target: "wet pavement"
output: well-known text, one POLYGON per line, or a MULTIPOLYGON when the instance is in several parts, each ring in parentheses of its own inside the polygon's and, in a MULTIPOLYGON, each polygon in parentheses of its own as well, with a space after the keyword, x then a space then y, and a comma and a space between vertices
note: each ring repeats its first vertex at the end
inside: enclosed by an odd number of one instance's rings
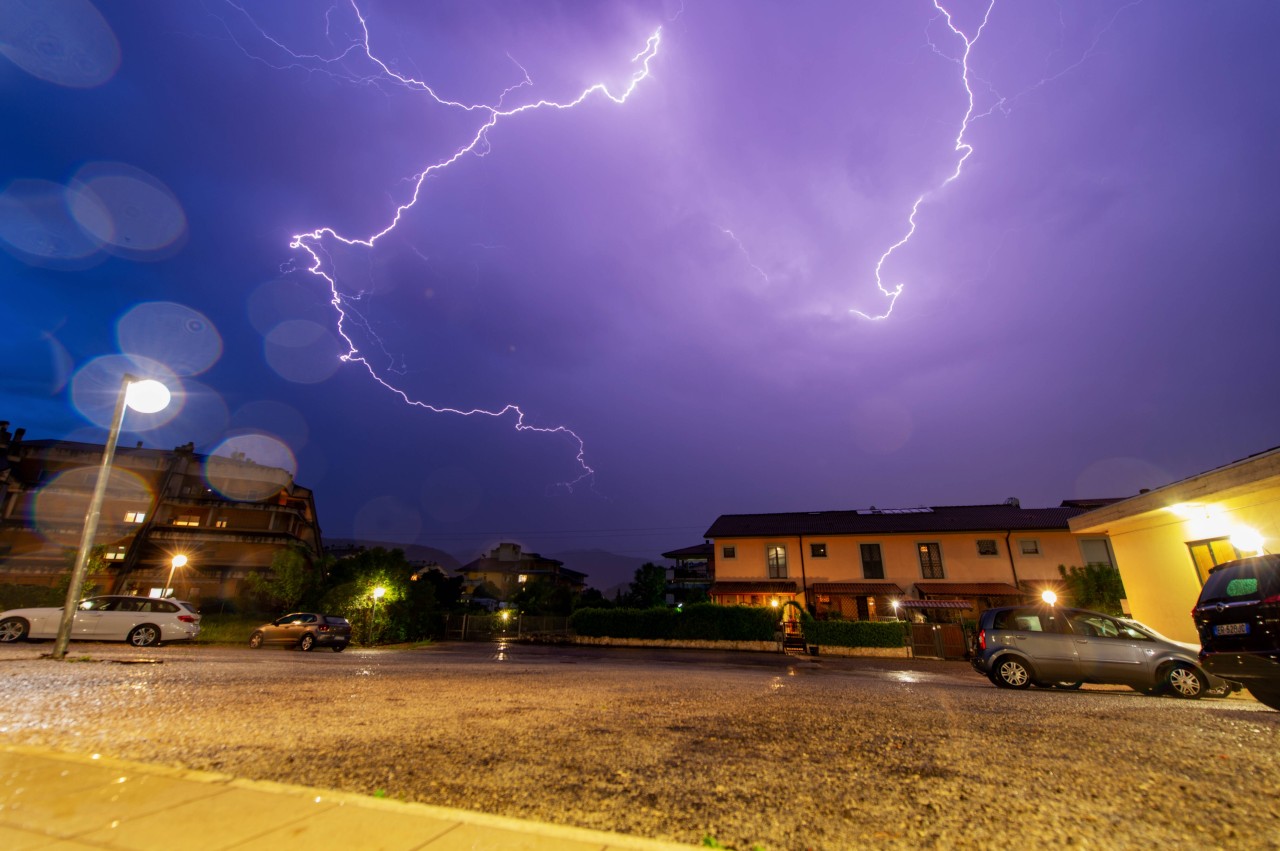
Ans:
POLYGON ((954 846, 1006 847, 1010 844, 1077 843, 1102 847, 1151 846, 1280 847, 1280 809, 1265 778, 1280 776, 1280 716, 1248 698, 1190 701, 1145 696, 1122 688, 1088 686, 1080 692, 997 690, 965 664, 921 660, 788 657, 779 654, 471 644, 335 653, 173 646, 144 651, 108 644, 75 644, 65 664, 38 658, 50 645, 0 646, 0 745, 36 747, 86 758, 91 755, 339 792, 387 803, 400 801, 679 843, 715 842, 743 849, 954 846))

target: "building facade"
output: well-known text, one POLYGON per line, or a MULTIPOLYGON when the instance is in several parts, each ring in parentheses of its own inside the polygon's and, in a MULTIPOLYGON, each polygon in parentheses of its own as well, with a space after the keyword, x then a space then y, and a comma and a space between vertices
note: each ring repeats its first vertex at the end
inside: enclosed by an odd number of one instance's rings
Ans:
POLYGON ((1111 540, 1132 616, 1176 640, 1200 643, 1190 614, 1210 569, 1221 563, 1261 552, 1273 552, 1280 535, 1280 446, 1204 473, 1104 506, 1071 519, 1070 526, 1078 535, 1105 535, 1111 540))
POLYGON ((1114 563, 1105 536, 1073 534, 1067 521, 1097 503, 1067 502, 1056 508, 1023 509, 1013 498, 1003 504, 720 516, 706 532, 714 547, 715 580, 710 593, 717 603, 782 606, 791 600, 818 616, 865 620, 919 617, 949 613, 972 617, 983 608, 1022 600, 1061 586, 1060 565, 1069 567, 1092 563, 1114 563))
POLYGON ((462 578, 467 595, 479 598, 486 594, 497 594, 492 598, 502 602, 508 601, 527 584, 537 581, 546 581, 557 587, 563 587, 578 593, 585 588, 586 574, 563 567, 563 562, 534 553, 524 552, 518 543, 503 542, 489 553, 462 566, 457 571, 462 578))
MULTIPOLYGON (((255 464, 250 458, 202 455, 189 444, 170 450, 118 447, 108 481, 95 545, 103 547, 104 572, 90 579, 101 591, 159 593, 164 589, 190 601, 238 596, 249 573, 268 570, 277 551, 294 547, 314 559, 323 552, 312 491, 295 483, 287 470, 255 464), (186 555, 187 564, 173 572, 173 556, 186 555)), ((103 445, 57 440, 24 441, 22 429, 10 433, 7 421, 0 426, 0 582, 54 586, 68 573, 83 530, 90 499, 104 452, 103 445)))

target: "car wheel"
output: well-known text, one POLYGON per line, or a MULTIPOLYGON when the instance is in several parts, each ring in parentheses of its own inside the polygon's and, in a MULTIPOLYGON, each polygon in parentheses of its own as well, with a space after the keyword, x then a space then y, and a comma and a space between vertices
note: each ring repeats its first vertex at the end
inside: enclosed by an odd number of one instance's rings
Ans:
POLYGON ((158 628, 149 624, 145 624, 134 628, 128 635, 127 642, 136 647, 151 647, 159 644, 160 633, 158 628))
POLYGON ((312 650, 315 644, 315 640, 314 636, 308 633, 301 638, 298 645, 299 649, 303 651, 308 651, 312 650))
POLYGON ((1025 689, 1030 686, 1033 678, 1030 669, 1021 659, 1011 656, 1007 656, 997 661, 993 680, 997 686, 1012 689, 1025 689))
POLYGON ((1270 708, 1275 710, 1280 711, 1280 685, 1260 685, 1250 684, 1247 688, 1252 696, 1261 703, 1270 708))
POLYGON ((341 652, 345 649, 346 645, 344 644, 339 644, 331 646, 334 652, 341 652))
POLYGON ((13 617, 0 621, 0 642, 13 642, 26 640, 28 635, 29 626, 27 622, 21 618, 13 617))
POLYGON ((260 632, 254 632, 249 639, 249 647, 252 649, 259 649, 262 647, 264 640, 264 635, 260 632))
POLYGON ((1188 665, 1175 665, 1168 669, 1165 679, 1166 688, 1175 696, 1188 699, 1199 699, 1207 688, 1204 676, 1188 665))

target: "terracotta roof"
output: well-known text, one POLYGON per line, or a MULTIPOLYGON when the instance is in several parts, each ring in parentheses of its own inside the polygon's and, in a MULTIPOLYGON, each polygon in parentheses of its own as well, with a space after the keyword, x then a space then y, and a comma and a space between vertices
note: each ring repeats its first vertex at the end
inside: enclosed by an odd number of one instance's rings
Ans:
POLYGON ((1012 585, 1003 583, 976 583, 954 582, 952 583, 916 583, 916 588, 921 594, 930 595, 1002 596, 1028 596, 1025 592, 1012 585))
POLYGON ((795 594, 798 590, 796 583, 790 580, 770 580, 764 581, 759 580, 755 581, 718 581, 712 585, 709 591, 710 596, 733 594, 795 594))
POLYGON ((899 607, 903 608, 922 609, 965 609, 973 607, 973 602, 965 600, 907 600, 899 602, 899 607))
POLYGON ((813 593, 830 594, 883 595, 903 595, 903 591, 897 584, 890 582, 838 582, 834 583, 815 583, 810 586, 813 593))
POLYGON ((868 535, 902 533, 981 532, 1068 529, 1069 519, 1085 512, 1081 507, 1024 508, 1011 504, 924 507, 909 509, 873 509, 760 514, 721 515, 704 534, 708 538, 720 538, 772 536, 782 537, 836 535, 868 535))

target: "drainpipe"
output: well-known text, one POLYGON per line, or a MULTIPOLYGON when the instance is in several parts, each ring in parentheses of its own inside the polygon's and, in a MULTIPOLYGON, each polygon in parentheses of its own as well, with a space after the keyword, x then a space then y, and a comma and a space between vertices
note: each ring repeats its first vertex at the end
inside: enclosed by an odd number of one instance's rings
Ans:
POLYGON ((1013 553, 1010 544, 1011 530, 1008 530, 1005 537, 1006 547, 1013 579, 1014 586, 1020 588, 1019 582, 1016 570, 1013 553))
POLYGON ((800 562, 802 573, 802 592, 805 602, 804 606, 811 616, 813 613, 810 600, 807 591, 807 582, 805 566, 805 560, 803 548, 803 535, 798 536, 800 556, 800 562))

